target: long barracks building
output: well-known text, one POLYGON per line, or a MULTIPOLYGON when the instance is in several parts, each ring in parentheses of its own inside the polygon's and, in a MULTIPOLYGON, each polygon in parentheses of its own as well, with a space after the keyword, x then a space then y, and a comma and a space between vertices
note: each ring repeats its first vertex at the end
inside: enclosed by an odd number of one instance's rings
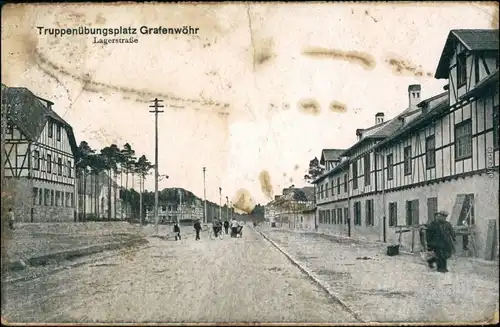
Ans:
POLYGON ((443 210, 450 212, 449 219, 453 226, 472 225, 475 256, 492 259, 493 248, 498 248, 499 200, 499 70, 499 49, 498 30, 452 30, 447 39, 435 75, 436 79, 446 79, 448 83, 444 92, 422 101, 420 85, 410 85, 408 89, 409 106, 393 119, 385 121, 383 112, 376 114, 374 127, 356 130, 358 141, 348 149, 338 154, 329 169, 314 181, 316 187, 317 223, 319 231, 376 241, 397 243, 399 234, 403 227, 412 231, 402 235, 402 244, 415 251, 418 245, 415 227, 432 220, 436 211, 443 210))

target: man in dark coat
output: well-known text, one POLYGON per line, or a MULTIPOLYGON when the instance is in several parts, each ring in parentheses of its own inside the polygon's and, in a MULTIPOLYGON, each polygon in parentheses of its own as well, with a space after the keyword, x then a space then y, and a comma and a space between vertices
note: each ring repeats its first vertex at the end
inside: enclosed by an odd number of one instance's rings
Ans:
POLYGON ((224 221, 224 226, 226 236, 228 233, 229 223, 226 219, 226 221, 224 221))
POLYGON ((174 225, 174 230, 175 238, 176 242, 177 240, 181 240, 180 229, 180 228, 177 222, 174 225))
POLYGON ((196 232, 196 236, 195 240, 200 240, 200 231, 202 228, 200 222, 200 220, 197 220, 194 224, 194 228, 196 232))
POLYGON ((448 272, 447 265, 447 259, 449 259, 454 251, 455 233, 451 224, 446 220, 448 213, 444 211, 436 212, 436 219, 428 225, 427 232, 427 242, 428 248, 434 252, 434 257, 428 260, 429 267, 433 268, 435 262, 437 264, 437 271, 445 273, 448 272))

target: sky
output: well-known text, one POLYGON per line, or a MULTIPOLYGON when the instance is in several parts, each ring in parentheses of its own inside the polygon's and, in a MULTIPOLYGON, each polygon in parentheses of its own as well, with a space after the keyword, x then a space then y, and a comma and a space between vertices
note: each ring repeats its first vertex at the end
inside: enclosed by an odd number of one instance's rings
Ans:
MULTIPOLYGON (((34 93, 55 103, 54 110, 72 125, 78 143, 84 140, 97 150, 112 143, 122 146, 128 141, 139 156, 144 154, 154 163, 154 115, 149 113, 151 102, 156 97, 163 100, 164 112, 159 115, 159 174, 170 176, 159 181, 159 188, 182 187, 202 197, 204 188, 202 167, 206 167, 206 192, 208 200, 219 203, 219 186, 222 197, 246 207, 258 203, 265 204, 289 185, 307 186, 303 179, 310 160, 321 155, 323 148, 347 148, 356 141, 355 129, 373 126, 375 113, 383 112, 388 120, 408 106, 408 84, 421 84, 423 99, 441 93, 447 81, 433 78, 448 32, 453 29, 471 29, 498 28, 498 4, 485 2, 467 3, 365 3, 221 4, 200 5, 190 4, 65 4, 5 5, 2 11, 2 84, 27 87, 34 93), (103 35, 71 35, 57 36, 41 33, 39 28, 75 28, 80 26, 95 28, 137 27, 136 43, 107 44, 93 43, 103 35), (141 25, 149 28, 190 26, 199 30, 197 35, 144 35, 139 32, 141 25)), ((149 176, 145 185, 148 190, 154 189, 154 178, 149 176)))

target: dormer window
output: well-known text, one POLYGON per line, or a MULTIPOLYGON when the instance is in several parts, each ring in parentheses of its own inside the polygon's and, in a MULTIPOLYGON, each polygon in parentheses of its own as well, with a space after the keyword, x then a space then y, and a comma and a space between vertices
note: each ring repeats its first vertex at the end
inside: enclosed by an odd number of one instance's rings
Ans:
POLYGON ((53 124, 50 120, 48 123, 48 137, 51 138, 53 137, 53 124))
POLYGON ((467 75, 466 58, 466 52, 462 52, 458 54, 457 59, 457 86, 458 88, 466 84, 467 75))

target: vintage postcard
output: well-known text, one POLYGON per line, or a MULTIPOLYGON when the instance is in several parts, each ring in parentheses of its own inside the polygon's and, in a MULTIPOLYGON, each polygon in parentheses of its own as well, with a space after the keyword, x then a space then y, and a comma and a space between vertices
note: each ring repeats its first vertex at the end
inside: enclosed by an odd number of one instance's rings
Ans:
POLYGON ((182 324, 241 325, 292 324, 492 324, 498 322, 499 282, 499 2, 303 2, 56 3, 4 4, 1 17, 2 315, 3 324, 182 324))

